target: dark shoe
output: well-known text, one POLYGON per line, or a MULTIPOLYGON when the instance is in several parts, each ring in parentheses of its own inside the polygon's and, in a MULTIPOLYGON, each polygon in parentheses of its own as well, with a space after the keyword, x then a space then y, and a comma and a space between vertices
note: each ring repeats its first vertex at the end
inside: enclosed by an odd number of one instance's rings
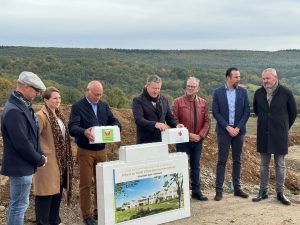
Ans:
POLYGON ((95 213, 93 217, 94 219, 95 220, 97 221, 98 219, 98 215, 96 214, 95 213))
POLYGON ((94 211, 94 217, 93 215, 94 219, 94 220, 98 220, 98 212, 96 211, 94 211))
POLYGON ((97 225, 97 223, 92 216, 89 217, 83 220, 84 224, 87 225, 97 225))
POLYGON ((98 213, 96 208, 94 211, 94 217, 93 215, 94 220, 96 220, 97 222, 98 218, 98 213))
POLYGON ((207 197, 200 192, 198 193, 192 193, 192 198, 202 201, 206 201, 209 199, 207 197))
POLYGON ((255 202, 259 202, 260 201, 268 198, 268 191, 259 191, 258 195, 254 198, 252 198, 252 201, 255 202))
POLYGON ((282 193, 281 192, 277 193, 277 200, 279 200, 282 204, 287 205, 291 205, 291 204, 290 200, 282 193))
POLYGON ((216 194, 214 198, 215 201, 219 201, 222 200, 222 196, 223 198, 222 193, 223 192, 216 192, 216 194))
POLYGON ((236 196, 244 198, 248 198, 249 196, 249 195, 240 189, 238 190, 234 190, 234 196, 236 196))

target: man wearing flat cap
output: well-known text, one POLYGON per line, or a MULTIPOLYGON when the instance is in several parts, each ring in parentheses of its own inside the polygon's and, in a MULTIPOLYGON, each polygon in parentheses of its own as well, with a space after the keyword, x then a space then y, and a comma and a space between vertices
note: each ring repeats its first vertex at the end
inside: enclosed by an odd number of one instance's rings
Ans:
POLYGON ((39 142, 39 133, 37 121, 31 103, 46 87, 38 76, 31 72, 24 71, 19 76, 17 83, 17 88, 12 93, 5 104, 1 120, 1 128, 4 146, 2 167, 1 174, 9 177, 10 183, 10 202, 8 211, 7 224, 10 225, 22 225, 24 222, 24 214, 29 205, 29 197, 32 180, 32 176, 35 172, 37 167, 44 166, 47 161, 47 159, 42 153, 39 142))

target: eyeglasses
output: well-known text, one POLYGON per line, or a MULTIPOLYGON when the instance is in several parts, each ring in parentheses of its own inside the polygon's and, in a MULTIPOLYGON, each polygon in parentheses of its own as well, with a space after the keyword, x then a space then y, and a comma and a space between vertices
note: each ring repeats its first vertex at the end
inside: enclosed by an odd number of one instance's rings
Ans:
POLYGON ((187 85, 186 84, 186 88, 189 88, 194 89, 198 86, 187 85))
POLYGON ((32 86, 29 86, 36 91, 38 93, 42 92, 41 91, 41 90, 32 86))
POLYGON ((103 93, 94 93, 93 91, 89 91, 91 92, 93 96, 98 98, 102 97, 103 93))

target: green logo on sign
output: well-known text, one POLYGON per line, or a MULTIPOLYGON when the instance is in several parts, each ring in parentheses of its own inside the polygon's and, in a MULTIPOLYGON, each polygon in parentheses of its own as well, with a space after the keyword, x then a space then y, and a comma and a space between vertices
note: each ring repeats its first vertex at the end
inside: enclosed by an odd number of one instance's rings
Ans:
POLYGON ((112 142, 114 138, 113 131, 113 129, 103 129, 102 132, 102 136, 103 142, 112 142))

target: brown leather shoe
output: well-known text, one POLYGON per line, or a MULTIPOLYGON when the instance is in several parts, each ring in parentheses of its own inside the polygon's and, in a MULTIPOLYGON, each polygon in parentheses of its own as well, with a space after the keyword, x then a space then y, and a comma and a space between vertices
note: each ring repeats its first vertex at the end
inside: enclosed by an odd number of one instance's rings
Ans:
POLYGON ((219 201, 222 200, 222 196, 223 198, 222 193, 223 192, 216 192, 216 194, 214 198, 215 201, 219 201))
POLYGON ((249 195, 240 189, 238 190, 234 190, 234 196, 238 196, 244 198, 248 198, 249 196, 249 195))

